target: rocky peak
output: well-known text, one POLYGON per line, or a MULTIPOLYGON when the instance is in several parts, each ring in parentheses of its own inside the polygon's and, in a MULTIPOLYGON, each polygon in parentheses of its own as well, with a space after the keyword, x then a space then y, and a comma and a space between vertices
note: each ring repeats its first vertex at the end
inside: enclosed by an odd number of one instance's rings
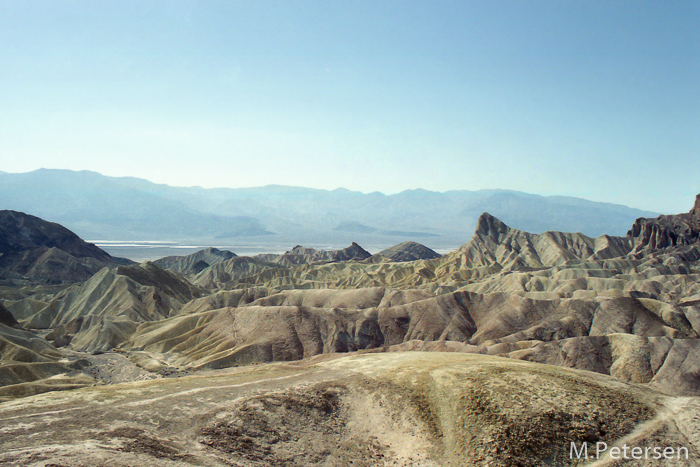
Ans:
POLYGON ((291 250, 275 259, 275 262, 288 265, 311 264, 342 261, 355 260, 362 260, 370 257, 372 255, 354 241, 351 245, 343 249, 330 251, 322 250, 318 250, 297 245, 291 250))
POLYGON ((85 280, 104 267, 131 263, 131 261, 112 257, 95 245, 84 241, 74 233, 61 225, 43 220, 37 217, 20 212, 7 210, 0 210, 0 281, 14 284, 25 283, 37 283, 54 284, 80 282, 85 280))
POLYGON ((637 219, 627 234, 634 241, 634 252, 638 253, 646 249, 661 249, 698 243, 700 239, 700 193, 695 200, 694 207, 687 213, 672 215, 662 215, 657 218, 641 218, 637 219))
POLYGON ((433 250, 419 243, 411 241, 407 241, 383 250, 377 254, 397 262, 412 261, 423 259, 433 259, 442 256, 433 250))
POLYGON ((506 224, 487 212, 484 212, 479 218, 477 222, 477 227, 475 232, 475 236, 491 238, 496 241, 511 230, 506 224))
POLYGON ((84 241, 74 233, 61 225, 43 220, 37 217, 20 212, 7 210, 2 210, 0 214, 0 252, 5 253, 21 252, 41 248, 58 248, 75 257, 83 258, 90 257, 105 261, 112 260, 111 256, 96 246, 84 241))
POLYGON ((364 249, 358 244, 356 242, 352 242, 350 246, 340 251, 353 255, 353 259, 363 259, 367 258, 372 255, 364 249))
POLYGON ((700 221, 700 194, 699 194, 697 195, 696 196, 695 203, 693 208, 690 212, 690 215, 695 219, 700 221))

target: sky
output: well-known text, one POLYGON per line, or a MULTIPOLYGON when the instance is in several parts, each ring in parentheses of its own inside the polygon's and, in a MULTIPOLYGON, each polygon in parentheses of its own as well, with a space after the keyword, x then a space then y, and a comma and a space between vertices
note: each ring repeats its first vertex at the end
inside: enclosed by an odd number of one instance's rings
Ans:
POLYGON ((575 196, 667 213, 688 212, 700 187, 700 1, 559 1, 519 0, 457 1, 333 0, 305 1, 190 1, 0 0, 0 171, 26 172, 42 168, 90 170, 113 176, 133 176, 177 186, 246 187, 274 184, 391 193, 418 188, 436 191, 502 188, 539 194, 575 196))

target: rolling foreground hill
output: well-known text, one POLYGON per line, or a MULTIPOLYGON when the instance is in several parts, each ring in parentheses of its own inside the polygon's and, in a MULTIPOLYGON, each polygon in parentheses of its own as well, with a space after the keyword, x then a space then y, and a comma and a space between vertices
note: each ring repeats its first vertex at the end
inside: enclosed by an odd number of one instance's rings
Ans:
POLYGON ((489 356, 411 352, 339 356, 255 367, 50 393, 0 404, 0 461, 3 465, 218 466, 462 466, 467 465, 512 466, 580 465, 584 462, 571 455, 571 443, 578 448, 589 442, 588 456, 596 457, 595 443, 605 443, 609 450, 601 453, 601 465, 691 466, 700 456, 700 404, 697 398, 672 398, 640 386, 621 383, 605 375, 489 356), (672 446, 674 460, 647 458, 640 464, 618 462, 607 456, 614 446, 621 450, 625 446, 672 446))
POLYGON ((555 232, 531 233, 512 228, 489 213, 480 215, 472 240, 451 253, 434 258, 421 244, 404 244, 372 257, 357 244, 330 253, 298 246, 284 254, 243 257, 211 250, 158 262, 104 268, 84 282, 51 290, 42 285, 0 289, 5 307, 0 332, 2 339, 0 461, 12 465, 192 465, 324 465, 441 466, 474 465, 514 466, 575 465, 697 465, 700 454, 700 195, 690 213, 635 220, 625 236, 555 232), (597 445, 684 448, 689 458, 613 459, 608 451, 601 459, 572 459, 571 443, 597 445), (404 254, 426 255, 406 262, 404 254))

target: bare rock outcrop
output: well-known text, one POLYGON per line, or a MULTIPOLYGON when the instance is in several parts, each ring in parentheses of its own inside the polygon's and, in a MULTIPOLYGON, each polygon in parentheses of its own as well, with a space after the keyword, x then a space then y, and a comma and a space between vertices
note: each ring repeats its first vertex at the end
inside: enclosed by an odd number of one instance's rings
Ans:
POLYGON ((426 260, 438 258, 442 255, 429 248, 419 243, 411 241, 407 241, 383 250, 376 254, 394 261, 399 262, 415 261, 424 259, 426 260))
MULTIPOLYGON (((700 337, 700 257, 693 256, 692 231, 700 206, 688 214, 667 221, 650 220, 653 229, 663 224, 674 232, 685 232, 686 243, 659 249, 646 244, 639 253, 632 250, 641 236, 591 238, 579 233, 549 232, 534 234, 514 229, 487 213, 482 214, 472 240, 452 253, 438 258, 401 262, 365 260, 369 254, 358 245, 332 252, 296 247, 284 255, 261 258, 233 257, 203 268, 190 283, 175 271, 167 271, 152 263, 102 270, 86 282, 53 295, 36 294, 8 305, 20 312, 22 325, 51 330, 47 337, 55 344, 90 351, 115 348, 155 355, 170 364, 195 369, 310 358, 316 355, 357 351, 422 350, 488 354, 603 373, 622 381, 643 384, 673 395, 700 395, 700 356, 697 350, 700 337)), ((190 258, 190 268, 205 259, 190 258)))
POLYGON ((634 253, 640 253, 646 250, 665 249, 680 246, 697 244, 700 239, 700 193, 696 198, 694 206, 689 213, 670 215, 662 215, 654 219, 644 218, 637 219, 627 234, 634 242, 634 253))
POLYGON ((274 262, 288 266, 294 266, 304 264, 319 264, 335 262, 355 260, 357 261, 369 258, 372 255, 354 241, 350 246, 343 249, 326 251, 327 250, 318 250, 297 245, 291 250, 277 257, 274 262))
MULTIPOLYGON (((204 269, 195 276, 192 280, 194 284, 209 288, 226 288, 235 284, 241 279, 247 277, 253 277, 259 275, 264 278, 269 276, 278 271, 283 274, 289 270, 280 264, 252 257, 238 256, 212 265, 204 269)), ((259 282, 264 283, 267 279, 263 279, 259 282)))
POLYGON ((605 236, 595 239, 579 233, 547 232, 540 234, 533 234, 511 228, 488 213, 480 215, 474 236, 470 242, 444 257, 446 262, 458 261, 462 268, 493 267, 506 270, 531 270, 563 265, 572 261, 624 255, 630 251, 630 243, 625 239, 605 236))
POLYGON ((507 293, 481 294, 462 292, 433 296, 381 288, 350 290, 292 290, 269 294, 245 304, 240 291, 225 291, 227 308, 213 309, 211 300, 171 318, 140 324, 129 343, 128 348, 166 355, 172 364, 211 368, 284 360, 295 360, 325 353, 341 353, 365 349, 454 351, 487 354, 587 370, 611 375, 623 381, 649 383, 670 394, 684 395, 699 394, 700 381, 696 373, 700 358, 696 351, 699 333, 693 326, 697 318, 693 308, 662 309, 652 300, 621 297, 602 300, 535 300, 507 293), (682 372, 673 372, 663 363, 674 347, 673 354, 682 372))

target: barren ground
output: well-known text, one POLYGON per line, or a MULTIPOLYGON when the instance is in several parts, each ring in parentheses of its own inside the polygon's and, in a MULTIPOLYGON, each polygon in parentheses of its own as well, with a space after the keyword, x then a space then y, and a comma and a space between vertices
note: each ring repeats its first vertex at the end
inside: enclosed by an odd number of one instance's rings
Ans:
MULTIPOLYGON (((61 466, 168 466, 296 466, 313 465, 338 466, 577 465, 568 459, 570 442, 603 440, 610 445, 624 438, 629 443, 662 443, 688 446, 693 459, 700 459, 700 404, 696 398, 669 398, 640 386, 622 383, 604 375, 481 355, 421 352, 370 354, 326 355, 300 362, 267 364, 205 372, 174 378, 161 378, 42 394, 0 404, 0 465, 61 466)), ((698 465, 692 461, 657 465, 698 465)))

